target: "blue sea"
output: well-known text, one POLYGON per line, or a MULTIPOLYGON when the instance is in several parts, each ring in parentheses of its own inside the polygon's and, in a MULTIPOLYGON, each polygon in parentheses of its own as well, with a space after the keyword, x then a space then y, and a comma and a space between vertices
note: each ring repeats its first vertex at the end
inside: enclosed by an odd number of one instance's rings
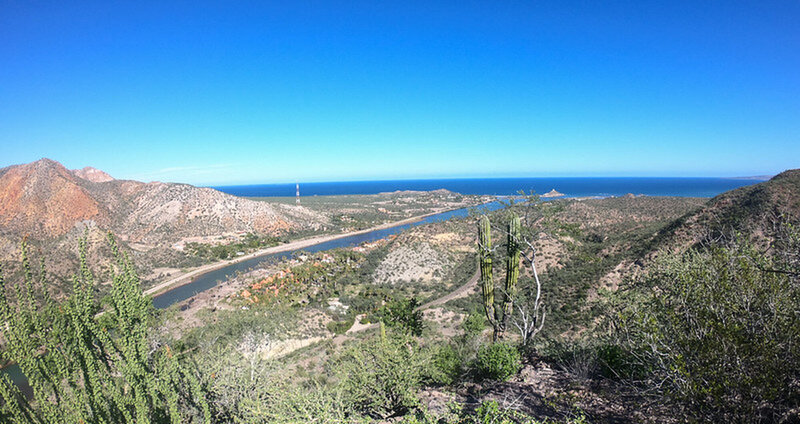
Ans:
MULTIPOLYGON (((373 194, 403 190, 416 190, 425 191, 444 189, 464 194, 481 195, 515 195, 521 190, 543 194, 553 189, 572 197, 597 196, 621 196, 629 193, 652 196, 711 197, 726 191, 760 182, 760 180, 728 178, 687 178, 599 177, 595 178, 575 177, 561 177, 557 178, 505 178, 437 179, 369 181, 300 183, 300 196, 328 195, 373 194)), ((247 197, 260 197, 295 196, 295 184, 261 184, 253 185, 219 186, 213 188, 232 195, 247 197)))

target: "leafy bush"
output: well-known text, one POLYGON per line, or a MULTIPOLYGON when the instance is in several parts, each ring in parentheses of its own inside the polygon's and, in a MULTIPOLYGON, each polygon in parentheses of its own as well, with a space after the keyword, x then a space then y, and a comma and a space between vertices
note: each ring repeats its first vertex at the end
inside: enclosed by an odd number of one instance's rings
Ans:
POLYGON ((418 405, 417 393, 422 383, 423 355, 418 345, 409 337, 401 333, 396 333, 384 338, 378 338, 362 342, 350 347, 339 358, 328 365, 330 372, 336 376, 345 398, 346 404, 350 405, 357 411, 378 418, 384 418, 404 413, 418 405))
POLYGON ((355 320, 351 318, 352 319, 341 321, 334 321, 328 322, 326 326, 329 331, 336 334, 344 334, 347 330, 351 328, 355 320))
POLYGON ((474 416, 470 421, 476 424, 514 424, 518 420, 526 418, 523 415, 513 410, 505 409, 501 408, 496 401, 490 400, 492 401, 484 401, 478 408, 474 416))
POLYGON ((450 385, 455 381, 463 371, 462 367, 463 359, 462 355, 450 343, 433 348, 430 362, 424 371, 424 378, 427 382, 438 385, 450 385))
POLYGON ((746 243, 735 243, 726 247, 714 246, 663 259, 639 284, 642 293, 628 298, 617 326, 621 346, 626 350, 633 367, 649 371, 641 383, 649 388, 658 383, 663 394, 679 402, 694 415, 709 420, 776 421, 787 411, 800 406, 800 317, 800 270, 796 265, 779 261, 780 255, 765 256, 746 243))
POLYGON ((481 311, 475 310, 467 315, 462 324, 462 328, 464 332, 467 337, 475 337, 481 334, 481 333, 486 327, 488 323, 484 313, 481 311))
POLYGON ((400 299, 392 300, 381 309, 379 313, 380 318, 387 326, 398 328, 405 333, 416 336, 421 336, 423 327, 423 316, 421 311, 416 310, 419 305, 418 300, 414 297, 407 299, 400 299))
POLYGON ((520 370, 521 366, 521 355, 517 348, 508 344, 502 343, 495 343, 481 347, 478 351, 476 359, 476 367, 479 377, 501 381, 506 381, 520 370))

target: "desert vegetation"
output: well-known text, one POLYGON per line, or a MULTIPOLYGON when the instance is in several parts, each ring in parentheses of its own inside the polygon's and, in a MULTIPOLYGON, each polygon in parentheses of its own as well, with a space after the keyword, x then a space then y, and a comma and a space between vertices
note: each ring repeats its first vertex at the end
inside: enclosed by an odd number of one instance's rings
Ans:
MULTIPOLYGON (((800 274, 800 237, 792 201, 776 204, 762 193, 758 205, 737 200, 749 196, 738 191, 708 203, 698 199, 652 198, 565 199, 545 202, 530 194, 500 210, 413 228, 397 236, 357 246, 296 255, 235 276, 204 296, 157 312, 142 294, 135 268, 113 242, 106 244, 117 260, 98 277, 83 254, 68 296, 61 299, 47 291, 48 273, 34 271, 25 254, 23 278, 5 281, 2 299, 4 360, 19 364, 33 387, 33 397, 25 397, 5 376, 2 383, 2 419, 11 422, 320 422, 484 423, 597 422, 790 422, 797 419, 800 332, 798 278, 800 274), (110 289, 97 290, 101 281, 110 281, 110 289)), ((785 175, 778 186, 757 189, 787 196, 785 175)))

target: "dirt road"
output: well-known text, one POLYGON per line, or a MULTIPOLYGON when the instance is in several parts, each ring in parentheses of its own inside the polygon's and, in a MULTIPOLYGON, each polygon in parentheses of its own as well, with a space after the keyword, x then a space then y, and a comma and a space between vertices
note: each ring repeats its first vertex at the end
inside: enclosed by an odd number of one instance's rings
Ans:
POLYGON ((451 300, 467 296, 472 288, 475 287, 480 276, 480 272, 478 270, 466 283, 447 295, 436 299, 424 304, 418 307, 417 310, 420 311, 449 302, 451 300))
MULTIPOLYGON (((476 271, 476 273, 464 284, 453 291, 441 297, 428 302, 418 307, 416 310, 421 311, 444 304, 452 300, 467 296, 469 295, 472 288, 476 286, 480 275, 480 271, 476 271)), ((351 328, 346 333, 337 335, 332 339, 338 346, 351 334, 377 328, 379 324, 375 323, 363 325, 356 320, 351 328)))

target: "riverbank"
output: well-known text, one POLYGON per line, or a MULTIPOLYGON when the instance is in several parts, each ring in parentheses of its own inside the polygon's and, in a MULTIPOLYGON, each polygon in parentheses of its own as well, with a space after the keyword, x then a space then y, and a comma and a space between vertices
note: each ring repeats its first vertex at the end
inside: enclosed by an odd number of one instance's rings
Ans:
POLYGON ((255 252, 235 258, 201 266, 166 281, 144 291, 145 295, 157 296, 192 282, 194 278, 209 272, 242 262, 263 256, 297 250, 315 245, 340 239, 418 222, 428 217, 460 209, 461 208, 440 210, 392 222, 386 223, 366 229, 337 234, 315 236, 294 241, 288 243, 259 250, 255 252))

